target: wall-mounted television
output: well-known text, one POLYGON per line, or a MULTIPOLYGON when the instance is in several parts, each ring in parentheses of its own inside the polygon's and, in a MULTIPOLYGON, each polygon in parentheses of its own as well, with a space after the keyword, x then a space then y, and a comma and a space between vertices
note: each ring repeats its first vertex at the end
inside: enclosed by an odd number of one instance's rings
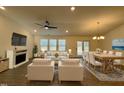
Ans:
POLYGON ((12 46, 26 46, 27 36, 19 34, 14 32, 12 35, 12 41, 11 39, 12 46))

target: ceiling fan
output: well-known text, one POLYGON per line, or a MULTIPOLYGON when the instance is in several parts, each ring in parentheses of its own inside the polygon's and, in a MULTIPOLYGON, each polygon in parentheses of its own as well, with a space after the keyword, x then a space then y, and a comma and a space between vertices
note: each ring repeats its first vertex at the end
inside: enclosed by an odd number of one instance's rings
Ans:
POLYGON ((45 29, 47 30, 48 29, 57 29, 57 27, 55 26, 51 26, 48 20, 47 21, 46 19, 45 24, 34 23, 39 26, 40 26, 45 29))

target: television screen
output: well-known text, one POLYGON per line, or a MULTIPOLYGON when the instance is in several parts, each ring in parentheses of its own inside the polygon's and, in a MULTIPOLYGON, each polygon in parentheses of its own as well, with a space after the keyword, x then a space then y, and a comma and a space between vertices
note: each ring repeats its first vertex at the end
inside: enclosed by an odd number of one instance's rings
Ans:
POLYGON ((26 42, 27 38, 25 35, 22 35, 17 33, 13 33, 12 36, 12 45, 15 46, 26 46, 26 42))

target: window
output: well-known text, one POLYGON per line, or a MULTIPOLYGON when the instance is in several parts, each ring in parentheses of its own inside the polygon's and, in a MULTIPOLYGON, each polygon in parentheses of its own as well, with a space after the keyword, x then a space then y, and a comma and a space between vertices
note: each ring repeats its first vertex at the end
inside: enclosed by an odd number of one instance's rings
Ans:
POLYGON ((44 50, 42 51, 47 51, 48 49, 48 39, 42 39, 40 41, 41 51, 44 50))
POLYGON ((58 50, 61 51, 65 51, 66 49, 66 41, 64 40, 58 40, 58 50))
POLYGON ((49 50, 52 51, 56 51, 57 49, 57 40, 55 39, 50 39, 49 42, 49 50))
POLYGON ((56 40, 58 39, 48 39, 50 40, 46 39, 40 39, 41 52, 42 50, 45 51, 57 51, 55 50, 62 51, 66 51, 66 40, 62 39, 56 40))
POLYGON ((84 44, 84 50, 85 52, 89 52, 89 41, 84 41, 83 44, 84 42, 83 46, 84 44))

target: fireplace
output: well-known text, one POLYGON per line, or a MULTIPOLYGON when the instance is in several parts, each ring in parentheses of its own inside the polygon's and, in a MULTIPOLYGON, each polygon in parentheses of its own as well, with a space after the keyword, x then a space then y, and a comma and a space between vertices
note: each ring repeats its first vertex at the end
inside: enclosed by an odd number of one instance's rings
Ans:
POLYGON ((18 55, 16 55, 16 59, 15 64, 16 65, 25 61, 26 61, 26 53, 18 55))
POLYGON ((12 50, 8 50, 7 53, 7 58, 9 58, 9 69, 12 69, 22 65, 23 64, 27 62, 28 62, 27 50, 26 49, 24 50, 15 50, 17 51, 12 50))

